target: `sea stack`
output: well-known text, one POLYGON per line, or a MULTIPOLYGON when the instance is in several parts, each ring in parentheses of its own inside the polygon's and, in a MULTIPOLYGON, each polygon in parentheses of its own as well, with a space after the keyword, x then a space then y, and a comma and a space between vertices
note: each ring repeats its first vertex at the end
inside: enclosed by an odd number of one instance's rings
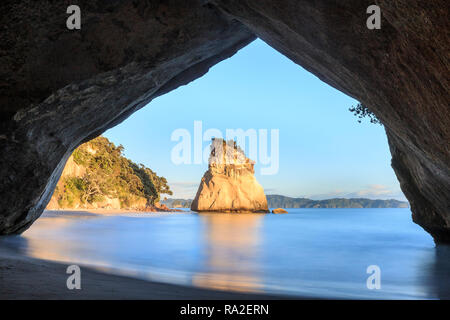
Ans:
POLYGON ((236 142, 231 140, 227 142, 224 139, 214 138, 212 140, 208 168, 201 180, 196 196, 191 205, 191 210, 199 212, 215 212, 238 213, 250 212, 251 213, 269 213, 267 200, 262 187, 257 181, 254 176, 254 166, 255 162, 245 156, 244 151, 236 145, 236 142))

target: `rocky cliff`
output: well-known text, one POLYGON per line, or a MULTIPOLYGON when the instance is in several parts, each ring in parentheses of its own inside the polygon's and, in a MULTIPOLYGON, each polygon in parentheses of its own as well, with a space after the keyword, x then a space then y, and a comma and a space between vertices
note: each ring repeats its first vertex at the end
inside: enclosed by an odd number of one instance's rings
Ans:
POLYGON ((233 212, 237 213, 242 212, 268 212, 267 200, 262 187, 257 181, 254 176, 254 162, 245 156, 244 152, 238 147, 234 141, 230 141, 226 142, 222 139, 213 139, 211 145, 211 151, 209 159, 208 169, 205 173, 201 181, 199 188, 191 206, 191 210, 199 212, 233 212))
POLYGON ((51 199, 46 208, 48 210, 75 209, 122 209, 145 210, 148 206, 148 202, 145 197, 129 194, 127 198, 127 203, 122 202, 120 198, 116 196, 107 195, 103 194, 95 199, 83 201, 82 190, 78 190, 78 194, 74 194, 73 190, 74 186, 70 183, 77 180, 82 182, 86 176, 86 167, 75 162, 73 155, 69 157, 51 199))
POLYGON ((95 209, 99 208, 110 209, 121 209, 145 211, 166 211, 169 209, 158 204, 161 193, 172 194, 165 178, 159 176, 150 169, 142 165, 138 165, 123 156, 123 146, 116 146, 105 137, 98 137, 78 147, 69 158, 66 164, 47 208, 51 210, 62 209, 95 209))

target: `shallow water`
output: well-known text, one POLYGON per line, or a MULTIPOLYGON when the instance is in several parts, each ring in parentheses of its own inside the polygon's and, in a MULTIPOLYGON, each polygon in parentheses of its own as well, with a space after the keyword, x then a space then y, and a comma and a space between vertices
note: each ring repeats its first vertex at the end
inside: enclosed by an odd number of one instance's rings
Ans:
POLYGON ((411 220, 410 209, 288 209, 289 214, 280 215, 266 214, 216 214, 174 213, 168 214, 140 213, 115 216, 104 216, 72 212, 47 212, 27 231, 21 236, 0 238, 0 244, 33 257, 68 263, 76 263, 93 266, 103 271, 160 281, 226 290, 277 293, 308 297, 382 299, 441 299, 450 297, 450 247, 436 247, 431 237, 411 220), (366 283, 368 276, 366 270, 369 265, 378 265, 381 271, 381 289, 368 290, 366 283))

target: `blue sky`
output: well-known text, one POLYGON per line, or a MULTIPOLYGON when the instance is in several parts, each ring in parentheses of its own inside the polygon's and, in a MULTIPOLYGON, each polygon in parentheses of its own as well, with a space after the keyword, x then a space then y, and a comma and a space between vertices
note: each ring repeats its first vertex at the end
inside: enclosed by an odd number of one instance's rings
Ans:
MULTIPOLYGON (((256 176, 267 194, 280 194, 288 196, 321 199, 333 197, 365 197, 375 199, 405 199, 390 164, 390 154, 383 126, 372 124, 367 120, 360 124, 348 110, 356 101, 326 84, 270 47, 261 40, 256 40, 232 57, 211 68, 206 75, 161 97, 157 98, 119 125, 107 131, 104 135, 116 144, 122 144, 125 148, 125 156, 138 163, 142 163, 166 178, 174 192, 174 198, 193 198, 207 164, 175 164, 171 157, 172 149, 179 143, 170 139, 175 129, 186 129, 193 137, 194 121, 202 121, 203 131, 212 128, 218 129, 225 134, 225 129, 279 129, 279 171, 272 175, 260 175, 260 164, 256 164, 256 176)), ((203 142, 203 149, 208 146, 209 142, 203 142)))

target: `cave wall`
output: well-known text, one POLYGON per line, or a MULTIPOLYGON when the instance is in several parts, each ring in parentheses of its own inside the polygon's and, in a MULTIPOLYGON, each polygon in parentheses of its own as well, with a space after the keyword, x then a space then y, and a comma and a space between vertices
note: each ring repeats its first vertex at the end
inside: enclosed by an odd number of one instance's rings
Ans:
POLYGON ((201 76, 213 65, 230 56, 258 36, 270 45, 329 84, 367 105, 384 124, 392 155, 392 165, 413 211, 413 219, 433 235, 437 242, 450 242, 450 189, 449 40, 448 2, 443 0, 428 1, 408 0, 347 0, 337 1, 315 0, 244 0, 138 1, 134 0, 100 1, 42 1, 38 3, 23 1, 1 1, 0 40, 0 100, 1 104, 0 145, 2 165, 0 169, 0 234, 21 233, 42 213, 67 158, 75 147, 120 122, 156 97, 201 76), (65 29, 66 9, 69 4, 78 4, 82 9, 82 28, 78 32, 65 29), (366 29, 366 8, 374 2, 381 7, 382 22, 380 31, 366 29))

